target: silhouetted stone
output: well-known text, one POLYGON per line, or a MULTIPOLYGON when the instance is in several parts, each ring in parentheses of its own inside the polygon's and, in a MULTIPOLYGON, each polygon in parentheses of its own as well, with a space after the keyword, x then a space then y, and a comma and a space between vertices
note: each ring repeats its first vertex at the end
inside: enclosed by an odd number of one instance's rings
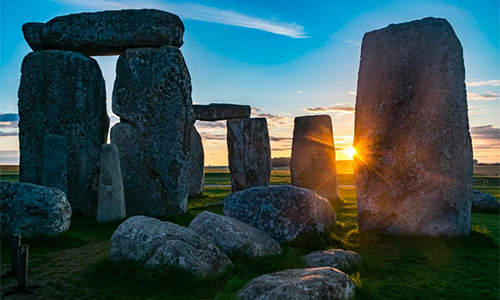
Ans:
POLYGON ((258 186, 265 186, 269 185, 271 166, 269 135, 267 126, 267 122, 265 118, 248 118, 244 119, 233 119, 227 121, 227 141, 232 190, 236 191, 258 186))
POLYGON ((24 58, 21 71, 22 75, 19 90, 19 104, 20 181, 43 185, 44 143, 45 137, 49 135, 57 135, 66 138, 67 160, 66 165, 67 197, 72 207, 73 212, 80 211, 86 214, 95 216, 97 207, 98 180, 101 145, 106 142, 109 125, 109 120, 106 110, 105 86, 101 71, 95 60, 80 53, 56 50, 32 52, 24 58))
POLYGON ((234 218, 257 228, 269 234, 279 242, 295 240, 297 238, 320 234, 330 227, 335 225, 336 221, 336 217, 335 212, 329 201, 310 190, 288 185, 279 185, 281 186, 259 187, 250 188, 242 191, 230 193, 224 200, 224 215, 234 218))
POLYGON ((250 118, 251 112, 251 107, 248 105, 224 104, 210 104, 208 105, 193 105, 195 116, 197 120, 206 121, 212 121, 233 119, 244 118, 250 118))
POLYGON ((46 23, 26 23, 23 28, 25 38, 34 51, 54 49, 76 51, 91 55, 117 55, 123 53, 126 49, 144 47, 158 47, 169 45, 181 47, 183 43, 184 25, 178 16, 167 12, 153 9, 128 9, 126 10, 113 10, 90 13, 81 13, 55 17, 46 23))
POLYGON ((360 231, 378 231, 389 234, 446 235, 464 235, 470 233, 473 159, 469 128, 465 84, 465 74, 462 47, 450 24, 444 19, 427 18, 422 20, 390 26, 386 28, 366 33, 363 38, 356 105, 354 146, 359 154, 354 157, 357 198, 358 202, 358 223, 360 231))
POLYGON ((338 199, 337 172, 336 167, 335 148, 333 138, 333 132, 330 115, 319 115, 317 116, 304 116, 295 118, 294 123, 293 139, 290 166, 291 179, 292 185, 313 190, 321 196, 330 199, 338 199))
POLYGON ((42 158, 43 160, 42 183, 43 186, 58 188, 67 194, 67 165, 68 161, 67 148, 67 139, 65 136, 55 135, 46 135, 44 139, 43 150, 43 154, 42 158))
POLYGON ((97 220, 99 222, 103 222, 124 219, 126 216, 126 209, 124 197, 124 191, 119 156, 117 145, 107 144, 103 144, 101 152, 98 201, 97 220))
POLYGON ((191 158, 189 174, 189 197, 200 195, 203 191, 204 183, 204 151, 202 141, 203 140, 193 124, 191 127, 191 158))
POLYGON ((0 188, 1 206, 0 213, 2 238, 6 238, 16 234, 20 234, 24 237, 28 237, 36 235, 41 235, 52 236, 67 231, 70 226, 72 212, 71 207, 64 193, 59 189, 25 183, 13 183, 6 181, 0 181, 0 188))
POLYGON ((356 287, 347 274, 335 269, 326 267, 328 268, 296 269, 292 269, 263 275, 256 278, 242 288, 238 293, 238 299, 243 300, 265 299, 268 300, 293 299, 308 300, 325 299, 334 300, 347 300, 353 298, 355 293, 356 287))
POLYGON ((111 143, 118 145, 125 193, 126 208, 129 215, 141 214, 151 216, 170 214, 183 214, 187 211, 188 189, 188 174, 190 165, 191 127, 194 122, 191 98, 191 85, 189 72, 179 49, 171 46, 158 48, 142 48, 130 49, 120 56, 117 63, 113 95, 113 110, 120 118, 121 122, 116 124, 111 131, 111 143))

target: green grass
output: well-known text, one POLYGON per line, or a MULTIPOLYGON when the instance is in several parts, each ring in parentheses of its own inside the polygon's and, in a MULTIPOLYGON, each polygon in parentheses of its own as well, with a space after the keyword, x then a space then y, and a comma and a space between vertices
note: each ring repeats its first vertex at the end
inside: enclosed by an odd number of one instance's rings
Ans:
MULTIPOLYGON (((356 299, 370 300, 381 299, 438 299, 475 299, 482 300, 499 298, 499 248, 500 232, 499 215, 472 213, 472 233, 469 237, 455 238, 404 237, 359 234, 357 224, 356 192, 354 187, 340 187, 339 192, 345 203, 335 205, 337 224, 332 230, 316 237, 283 244, 283 254, 277 257, 252 258, 248 257, 231 257, 234 265, 221 274, 203 279, 192 279, 181 270, 169 268, 163 269, 147 269, 132 263, 113 264, 107 258, 107 252, 96 258, 96 262, 88 265, 80 276, 67 277, 66 282, 79 287, 68 292, 67 299, 80 299, 81 290, 96 290, 91 299, 236 299, 236 293, 247 283, 259 275, 286 269, 304 267, 301 256, 316 249, 341 248, 355 251, 363 255, 364 261, 347 272, 358 286, 356 299)), ((72 224, 68 232, 57 237, 23 239, 30 247, 30 256, 37 259, 32 265, 32 274, 38 272, 37 267, 49 254, 58 253, 63 249, 73 248, 92 243, 109 241, 120 222, 99 223, 92 219, 73 215, 72 224)), ((189 199, 189 212, 183 216, 161 218, 186 226, 199 213, 205 210, 222 213, 222 200, 231 191, 230 187, 206 187, 202 195, 189 199)), ((474 177, 474 188, 492 193, 498 198, 500 184, 498 177, 474 177)), ((286 184, 289 179, 287 171, 272 172, 272 182, 286 184)), ((10 262, 10 241, 2 239, 2 264, 10 262)), ((340 175, 338 184, 353 185, 353 175, 340 175)), ((206 174, 217 180, 229 179, 227 172, 220 174, 215 172, 206 174)))

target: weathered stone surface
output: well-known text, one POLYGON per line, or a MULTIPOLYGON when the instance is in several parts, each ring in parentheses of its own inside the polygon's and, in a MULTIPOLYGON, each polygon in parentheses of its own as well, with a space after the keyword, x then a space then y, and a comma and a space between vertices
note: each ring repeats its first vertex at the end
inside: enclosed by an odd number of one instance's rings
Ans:
POLYGON ((126 208, 129 215, 141 214, 151 216, 169 214, 182 214, 187 211, 188 189, 188 175, 190 164, 191 127, 194 122, 194 114, 192 109, 190 76, 180 50, 170 46, 158 48, 143 48, 129 49, 118 58, 113 95, 113 110, 120 118, 121 122, 115 125, 111 131, 111 143, 118 145, 125 193, 126 208))
POLYGON ((354 146, 358 154, 354 159, 357 197, 358 201, 358 223, 360 231, 377 231, 388 234, 445 235, 464 235, 469 233, 470 227, 472 192, 472 151, 468 120, 462 47, 450 24, 444 19, 427 18, 422 20, 390 26, 386 28, 366 33, 363 38, 356 105, 354 146))
POLYGON ((233 119, 227 121, 227 136, 228 156, 232 190, 237 191, 257 186, 265 186, 269 185, 271 166, 271 156, 269 136, 266 118, 247 118, 245 119, 233 119))
POLYGON ((126 209, 124 197, 124 191, 118 149, 116 145, 108 144, 103 144, 101 152, 98 201, 97 221, 102 222, 124 219, 126 216, 126 209))
POLYGON ((211 243, 218 246, 226 255, 235 256, 242 254, 252 256, 277 255, 281 254, 281 245, 265 232, 231 217, 221 216, 208 211, 204 211, 196 216, 196 217, 191 223, 188 228, 202 237, 211 243))
POLYGON ((44 139, 43 150, 43 156, 42 185, 44 186, 57 188, 67 194, 67 165, 68 161, 67 148, 67 139, 65 136, 55 135, 46 135, 44 139))
POLYGON ((191 128, 191 157, 190 168, 188 177, 189 177, 188 187, 189 191, 188 193, 190 197, 196 196, 200 195, 203 191, 204 183, 204 151, 202 141, 202 139, 195 126, 193 125, 191 128))
POLYGON ((477 212, 485 212, 498 213, 500 210, 500 205, 497 198, 490 194, 475 190, 473 190, 473 192, 472 211, 477 212))
POLYGON ((124 260, 135 261, 152 267, 175 266, 185 269, 197 277, 201 277, 220 272, 232 264, 228 257, 216 247, 209 243, 187 228, 168 222, 163 222, 159 220, 143 216, 135 216, 128 219, 120 225, 111 238, 109 256, 112 261, 119 261, 124 260))
POLYGON ((305 256, 305 263, 308 268, 331 267, 340 270, 344 272, 353 264, 359 263, 362 261, 362 257, 358 253, 351 251, 339 249, 329 249, 331 250, 320 251, 316 251, 312 252, 305 256))
POLYGON ((28 22, 30 23, 25 23, 22 27, 23 34, 25 39, 33 51, 39 51, 43 49, 42 44, 42 33, 44 25, 44 23, 32 22, 28 22))
POLYGON ((329 115, 319 115, 315 116, 304 116, 295 118, 294 123, 293 139, 290 166, 291 178, 292 185, 313 190, 319 195, 329 199, 339 199, 338 192, 336 162, 331 119, 329 115))
POLYGON ((214 103, 216 104, 202 105, 193 105, 196 120, 207 121, 212 121, 233 119, 246 118, 250 118, 251 112, 251 107, 248 105, 222 104, 214 103))
POLYGON ((292 269, 264 275, 256 278, 242 288, 238 293, 238 299, 243 300, 252 300, 256 299, 263 300, 280 300, 284 299, 293 300, 339 299, 346 300, 354 297, 356 287, 349 277, 344 273, 333 268, 324 268, 300 269, 292 269))
POLYGON ((44 146, 45 136, 54 135, 65 137, 67 142, 67 196, 74 212, 79 211, 91 215, 96 215, 100 152, 102 144, 106 142, 109 125, 109 120, 106 110, 105 86, 101 71, 95 60, 80 53, 56 50, 31 52, 24 59, 21 71, 22 75, 19 90, 19 109, 20 181, 37 184, 43 184, 44 146))
POLYGON ((24 237, 28 237, 36 235, 42 235, 51 236, 67 231, 70 225, 72 212, 71 207, 64 193, 58 189, 24 183, 13 183, 6 181, 0 181, 1 209, 0 215, 1 223, 1 233, 2 237, 9 237, 15 234, 20 234, 24 237))
POLYGON ((286 185, 281 186, 257 187, 229 194, 224 200, 224 215, 235 218, 241 221, 264 231, 280 242, 285 241, 291 241, 297 238, 320 233, 336 223, 336 217, 335 212, 328 200, 307 189, 286 185))
POLYGON ((71 14, 54 18, 45 23, 26 23, 23 27, 25 39, 34 51, 56 49, 82 52, 88 55, 119 55, 129 48, 150 47, 158 47, 169 45, 181 47, 183 43, 184 25, 178 16, 167 12, 153 9, 129 9, 125 10, 103 11, 99 12, 71 14))

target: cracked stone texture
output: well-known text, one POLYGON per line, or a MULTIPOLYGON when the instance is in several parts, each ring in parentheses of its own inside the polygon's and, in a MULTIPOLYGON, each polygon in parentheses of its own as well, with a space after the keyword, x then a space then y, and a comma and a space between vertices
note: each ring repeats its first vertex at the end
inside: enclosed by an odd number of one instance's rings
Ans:
POLYGON ((199 195, 203 192, 204 182, 204 151, 202 141, 202 139, 195 126, 193 125, 191 128, 191 158, 189 174, 189 193, 188 193, 190 197, 199 195))
POLYGON ((323 232, 328 228, 335 225, 336 221, 335 211, 327 199, 317 195, 314 191, 289 185, 280 185, 282 186, 256 187, 231 193, 224 200, 224 215, 234 218, 257 228, 269 234, 279 242, 296 240, 296 238, 319 234, 323 232))
POLYGON ((45 23, 27 23, 22 26, 25 39, 34 51, 55 49, 81 52, 88 55, 119 55, 129 48, 150 47, 159 47, 167 45, 172 45, 176 47, 181 47, 183 43, 184 26, 179 16, 164 11, 152 9, 127 9, 123 10, 112 10, 89 13, 81 13, 59 16, 52 19, 45 23))
POLYGON ((70 226, 72 211, 69 203, 64 192, 56 188, 52 188, 26 183, 13 183, 6 181, 0 181, 1 209, 0 217, 1 221, 1 234, 4 239, 15 234, 21 234, 22 237, 28 237, 36 235, 41 235, 52 236, 67 231, 70 226))
POLYGON ((242 119, 232 119, 227 121, 227 135, 228 157, 232 191, 238 191, 257 186, 269 186, 271 167, 271 155, 268 128, 266 118, 244 118, 242 119))
POLYGON ((179 225, 144 216, 134 216, 123 222, 116 230, 111 239, 109 251, 109 258, 113 261, 120 261, 124 260, 133 261, 152 267, 161 267, 174 266, 182 268, 186 270, 196 277, 202 277, 219 273, 232 264, 229 258, 220 250, 215 246, 211 244, 192 231, 179 225))
POLYGON ((126 208, 129 215, 146 215, 151 216, 175 214, 183 214, 187 211, 188 191, 188 174, 190 166, 191 130, 194 119, 191 97, 191 78, 179 48, 169 46, 158 48, 142 48, 130 49, 120 56, 117 63, 112 103, 113 111, 121 120, 111 129, 111 142, 118 146, 125 194, 126 208))
POLYGON ((213 103, 215 104, 203 105, 193 105, 194 112, 197 120, 206 121, 212 121, 233 119, 242 118, 250 118, 251 112, 251 107, 248 105, 223 104, 213 103))
POLYGON ((294 123, 293 139, 290 166, 291 179, 292 185, 313 190, 319 195, 329 199, 339 199, 338 191, 336 162, 332 123, 329 115, 319 115, 317 116, 304 116, 295 118, 294 123))
POLYGON ((389 26, 385 28, 366 33, 363 38, 356 105, 354 145, 358 154, 354 160, 358 209, 358 224, 360 232, 377 231, 388 234, 444 236, 467 235, 470 230, 471 215, 473 158, 469 128, 465 84, 465 74, 462 47, 450 24, 445 19, 427 18, 421 20, 389 26))
POLYGON ((279 300, 283 299, 294 300, 314 300, 319 299, 340 300, 345 300, 353 298, 355 293, 356 287, 348 275, 334 268, 324 267, 326 268, 292 269, 263 275, 256 278, 246 285, 239 291, 237 296, 239 300, 252 300, 256 299, 263 300, 279 300))
MULTIPOLYGON (((49 136, 59 136, 66 139, 67 155, 66 167, 67 197, 73 211, 95 216, 97 207, 98 180, 101 145, 106 142, 109 125, 109 120, 106 109, 105 85, 100 68, 95 60, 80 53, 60 50, 49 50, 29 53, 22 62, 18 107, 19 111, 20 181, 43 185, 44 166, 51 166, 44 158, 44 151, 49 153, 51 149, 44 149, 45 139, 49 136)), ((63 177, 59 182, 53 178, 48 181, 55 182, 57 187, 62 187, 58 184, 64 181, 63 177)), ((45 144, 58 148, 57 143, 49 141, 45 144)), ((65 156, 61 151, 61 158, 65 156)), ((62 149, 53 149, 54 152, 62 149)), ((62 162, 55 163, 63 165, 62 162)))

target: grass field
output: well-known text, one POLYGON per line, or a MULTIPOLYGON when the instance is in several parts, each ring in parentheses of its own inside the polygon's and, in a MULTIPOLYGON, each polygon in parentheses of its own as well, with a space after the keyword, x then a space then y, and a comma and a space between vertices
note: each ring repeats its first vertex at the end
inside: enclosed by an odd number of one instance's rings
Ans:
MULTIPOLYGON (((22 239, 30 245, 30 282, 42 285, 36 292, 36 299, 234 299, 236 292, 252 279, 262 274, 286 269, 303 267, 302 255, 314 250, 333 248, 349 249, 360 253, 364 259, 363 263, 347 272, 358 286, 356 299, 433 299, 499 299, 499 238, 499 215, 473 213, 472 218, 473 231, 469 237, 447 239, 443 238, 401 237, 359 234, 356 221, 356 195, 354 187, 340 187, 339 192, 345 203, 336 206, 337 224, 331 231, 315 238, 283 244, 284 252, 280 257, 248 258, 232 258, 235 265, 218 276, 202 279, 191 279, 179 270, 168 269, 156 270, 145 269, 133 264, 126 263, 114 264, 106 260, 110 237, 121 222, 98 223, 92 219, 76 215, 68 232, 58 237, 22 239)), ((185 216, 162 218, 186 226, 203 209, 222 214, 222 200, 230 191, 230 187, 207 187, 201 196, 189 199, 189 211, 185 216)), ((499 178, 492 176, 474 177, 474 188, 492 193, 498 198, 500 189, 499 178)), ((10 241, 2 238, 2 272, 7 268, 10 261, 10 241)), ((207 172, 207 182, 222 182, 229 179, 227 172, 207 172)), ((290 183, 287 171, 272 172, 272 181, 276 184, 290 183)), ((339 183, 343 180, 345 185, 351 185, 352 175, 339 178, 339 183)), ((14 279, 2 279, 2 288, 15 283, 14 279)), ((34 299, 29 296, 14 299, 34 299)))

